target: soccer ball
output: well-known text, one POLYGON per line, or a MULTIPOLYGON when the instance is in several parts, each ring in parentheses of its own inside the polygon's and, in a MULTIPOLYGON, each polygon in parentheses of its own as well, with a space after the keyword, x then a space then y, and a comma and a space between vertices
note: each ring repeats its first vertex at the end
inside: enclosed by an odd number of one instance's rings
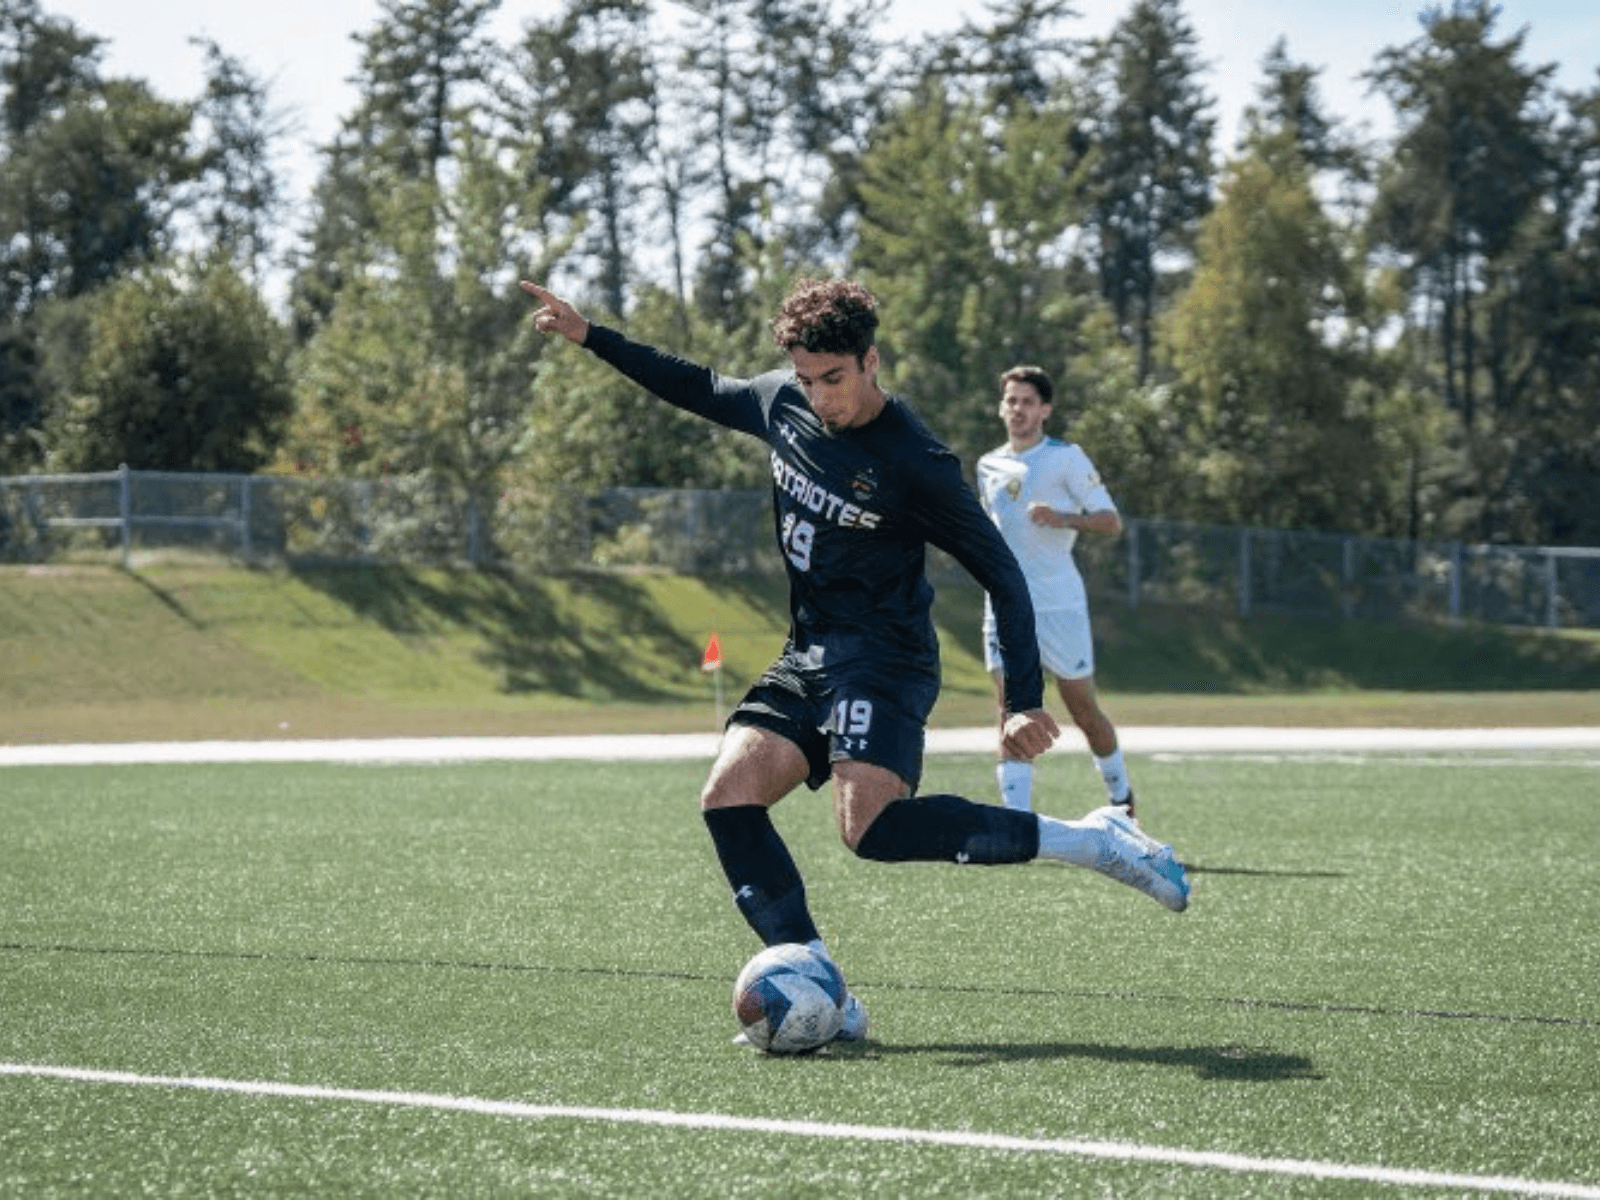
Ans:
POLYGON ((795 1054, 814 1050, 834 1039, 842 1028, 846 985, 841 972, 830 960, 802 944, 781 944, 764 949, 746 964, 733 986, 733 1012, 750 1044, 771 1054, 795 1054))

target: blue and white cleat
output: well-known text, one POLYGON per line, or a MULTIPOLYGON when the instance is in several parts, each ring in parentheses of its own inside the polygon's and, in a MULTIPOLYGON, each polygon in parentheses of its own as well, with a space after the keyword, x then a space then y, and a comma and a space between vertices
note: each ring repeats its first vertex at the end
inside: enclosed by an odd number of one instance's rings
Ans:
POLYGON ((1141 891, 1174 912, 1183 912, 1188 906, 1191 888, 1183 865, 1177 861, 1171 846, 1159 842, 1145 833, 1124 806, 1108 805, 1091 812, 1083 820, 1083 824, 1100 828, 1104 838, 1101 855, 1093 868, 1141 891))
POLYGON ((843 1008, 843 1023, 840 1031, 834 1040, 845 1042, 860 1042, 866 1040, 869 1022, 867 1011, 864 1005, 854 993, 847 993, 843 1008))

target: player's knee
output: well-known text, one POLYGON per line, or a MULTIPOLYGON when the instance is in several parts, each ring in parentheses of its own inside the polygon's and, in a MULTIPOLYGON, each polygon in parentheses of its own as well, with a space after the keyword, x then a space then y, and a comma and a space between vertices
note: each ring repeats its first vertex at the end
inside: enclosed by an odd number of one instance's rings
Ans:
POLYGON ((702 788, 699 799, 702 811, 735 806, 740 802, 719 774, 714 772, 706 781, 702 788))
POLYGON ((834 806, 837 831, 844 845, 855 854, 861 854, 860 848, 869 831, 896 801, 910 794, 911 789, 902 779, 886 769, 862 763, 841 763, 836 766, 834 806))
POLYGON ((881 824, 881 820, 864 824, 857 828, 841 826, 839 831, 842 843, 858 858, 865 860, 885 861, 882 852, 884 840, 881 836, 874 840, 870 835, 875 824, 881 824))
POLYGON ((862 857, 860 847, 862 842, 877 815, 875 812, 870 819, 863 819, 862 814, 846 809, 838 814, 837 828, 840 839, 844 846, 858 857, 862 857))

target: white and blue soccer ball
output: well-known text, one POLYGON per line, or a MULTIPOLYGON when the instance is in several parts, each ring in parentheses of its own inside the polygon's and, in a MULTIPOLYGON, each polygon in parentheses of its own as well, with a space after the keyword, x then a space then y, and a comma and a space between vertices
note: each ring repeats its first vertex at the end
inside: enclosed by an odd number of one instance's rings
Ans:
POLYGON ((750 1045, 773 1054, 795 1054, 814 1050, 833 1040, 841 1032, 847 988, 841 971, 831 960, 802 944, 781 944, 765 948, 745 965, 733 987, 733 1013, 750 1045))

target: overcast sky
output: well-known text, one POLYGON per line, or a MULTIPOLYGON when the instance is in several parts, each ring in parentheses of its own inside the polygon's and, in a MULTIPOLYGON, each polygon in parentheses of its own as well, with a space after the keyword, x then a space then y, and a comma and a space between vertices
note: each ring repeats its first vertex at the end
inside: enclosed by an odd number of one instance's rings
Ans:
MULTIPOLYGON (((102 67, 111 74, 141 77, 167 98, 194 98, 202 88, 203 58, 187 39, 207 36, 272 85, 274 101, 298 121, 295 145, 286 148, 286 184, 296 202, 308 193, 315 171, 314 147, 330 138, 355 99, 347 81, 357 66, 358 50, 350 35, 371 29, 382 11, 379 0, 41 0, 44 11, 72 19, 83 31, 109 39, 102 67)), ((1357 78, 1384 47, 1403 44, 1418 37, 1421 3, 1387 0, 1186 0, 1183 8, 1198 37, 1201 57, 1209 67, 1204 83, 1219 101, 1219 151, 1232 149, 1241 109, 1254 98, 1263 56, 1279 35, 1287 37, 1290 58, 1324 68, 1319 85, 1331 115, 1381 133, 1387 129, 1387 111, 1357 78)), ((1496 30, 1500 40, 1525 25, 1530 29, 1524 61, 1529 65, 1557 63, 1559 87, 1593 88, 1600 65, 1600 0, 1504 0, 1496 30)), ((890 35, 949 30, 986 11, 978 0, 893 0, 890 35)), ((1085 37, 1105 34, 1133 0, 1076 0, 1081 17, 1065 25, 1068 35, 1085 37)), ((551 17, 559 8, 557 0, 504 0, 493 25, 497 39, 510 43, 529 17, 551 17)))

